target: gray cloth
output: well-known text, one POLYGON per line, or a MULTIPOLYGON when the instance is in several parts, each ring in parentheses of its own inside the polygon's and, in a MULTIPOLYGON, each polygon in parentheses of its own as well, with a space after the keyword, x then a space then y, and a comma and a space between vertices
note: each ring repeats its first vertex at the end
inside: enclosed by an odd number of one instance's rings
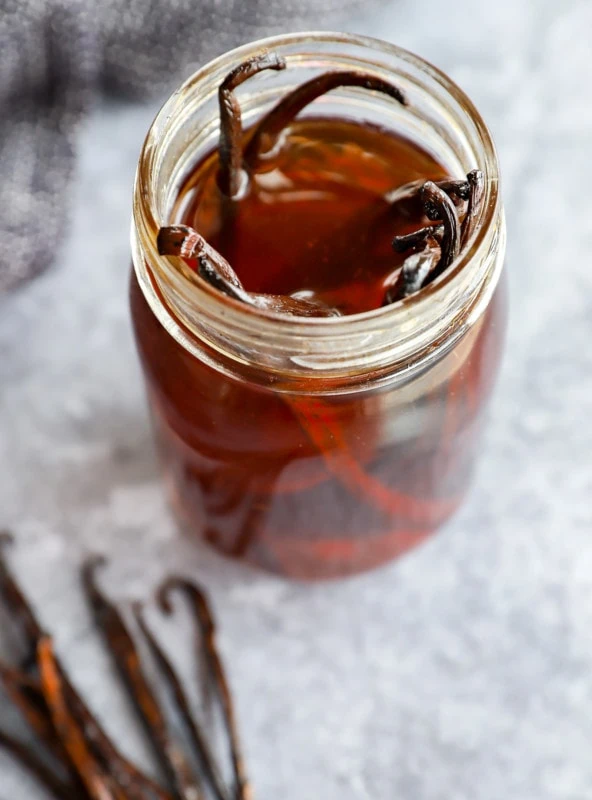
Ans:
POLYGON ((42 271, 52 261, 67 219, 69 183, 73 172, 76 126, 93 97, 102 90, 133 98, 162 94, 174 87, 188 66, 200 64, 236 45, 275 32, 316 27, 320 18, 324 25, 337 20, 348 6, 355 6, 357 0, 100 0, 0 0, 0 240, 0 291, 10 288, 42 271))

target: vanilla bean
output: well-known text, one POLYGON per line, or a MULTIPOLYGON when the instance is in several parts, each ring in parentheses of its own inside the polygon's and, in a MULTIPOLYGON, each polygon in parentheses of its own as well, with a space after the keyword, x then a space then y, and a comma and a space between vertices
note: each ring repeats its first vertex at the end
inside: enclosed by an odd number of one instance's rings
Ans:
POLYGON ((465 218, 463 222, 462 239, 463 246, 469 241, 474 231, 479 213, 484 191, 484 176, 482 171, 478 169, 474 169, 467 174, 467 179, 469 186, 468 206, 465 218))
POLYGON ((126 800, 172 800, 171 795, 160 787, 156 782, 144 774, 131 762, 126 759, 113 744, 98 721, 82 698, 75 689, 60 661, 55 658, 64 693, 69 707, 73 716, 84 732, 85 737, 92 749, 93 753, 108 774, 120 785, 126 787, 127 795, 126 800))
POLYGON ((225 722, 226 731, 233 767, 235 783, 235 800, 250 800, 251 795, 250 786, 245 771, 232 698, 221 659, 218 653, 215 636, 215 624, 206 595, 196 585, 185 579, 174 577, 165 582, 158 593, 158 600, 163 611, 170 615, 173 609, 170 598, 172 592, 180 590, 189 600, 201 633, 201 649, 205 656, 225 722))
POLYGON ((383 305, 387 305, 418 292, 424 285, 435 269, 441 256, 441 251, 439 247, 428 246, 423 250, 415 253, 408 257, 403 264, 395 283, 386 293, 383 305))
POLYGON ((402 253, 412 248, 425 246, 430 237, 438 242, 442 241, 444 234, 444 227, 441 225, 434 226, 426 226, 408 234, 395 236, 392 243, 393 249, 397 252, 402 253))
POLYGON ((5 547, 14 544, 14 537, 6 530, 0 533, 0 596, 10 613, 11 620, 15 623, 26 650, 26 656, 22 659, 23 671, 13 670, 10 674, 6 668, 2 673, 2 679, 6 690, 27 723, 48 749, 60 762, 66 771, 75 776, 63 745, 56 736, 51 716, 39 684, 33 679, 29 678, 29 673, 37 670, 37 648, 39 643, 46 635, 31 605, 23 593, 6 560, 4 551, 5 547))
POLYGON ((228 296, 247 304, 253 304, 253 299, 244 289, 240 280, 230 265, 199 233, 189 226, 181 225, 176 225, 160 228, 157 239, 157 247, 160 255, 174 256, 198 260, 198 275, 215 288, 228 296))
MULTIPOLYGON (((263 496, 253 500, 247 512, 242 529, 238 531, 236 538, 229 551, 232 556, 236 558, 244 557, 253 544, 264 524, 266 517, 269 513, 273 500, 273 491, 267 491, 263 496)), ((272 483, 277 479, 279 472, 276 466, 269 471, 269 479, 266 475, 266 483, 268 479, 272 483)))
MULTIPOLYGON (((4 560, 1 559, 2 596, 10 601, 10 608, 20 626, 25 628, 29 646, 36 640, 36 667, 40 680, 0 662, 0 684, 56 762, 55 771, 24 744, 0 730, 0 746, 26 767, 55 796, 64 800, 205 800, 201 785, 193 776, 184 754, 170 737, 163 714, 143 673, 138 652, 119 611, 101 592, 96 584, 94 574, 102 559, 90 560, 83 569, 83 579, 97 622, 107 641, 111 653, 146 727, 158 758, 175 788, 174 796, 144 775, 120 755, 73 687, 64 669, 54 654, 51 639, 46 635, 4 560)), ((208 795, 218 800, 230 800, 204 733, 192 713, 189 701, 171 663, 145 623, 137 607, 135 611, 138 623, 161 674, 171 690, 208 787, 208 795)), ((221 690, 226 686, 220 664, 211 656, 209 640, 205 649, 210 680, 227 722, 230 699, 221 697, 221 690)), ((233 764, 238 786, 235 797, 247 800, 246 785, 236 742, 235 723, 231 715, 229 725, 233 764)), ((200 612, 203 625, 204 613, 212 619, 206 604, 205 612, 200 612)))
POLYGON ((32 608, 21 591, 8 566, 4 554, 5 547, 14 544, 14 537, 8 532, 3 530, 0 534, 0 596, 11 613, 12 617, 20 630, 21 635, 25 641, 27 652, 24 662, 27 667, 36 663, 36 650, 38 642, 45 634, 32 608))
POLYGON ((157 246, 160 255, 180 257, 197 260, 198 264, 197 274, 205 281, 222 293, 245 304, 276 313, 283 313, 295 316, 316 317, 339 316, 339 311, 317 302, 289 296, 247 292, 229 263, 192 228, 184 225, 175 225, 161 228, 157 238, 157 246))
MULTIPOLYGON (((468 180, 462 179, 445 178, 434 182, 436 186, 449 195, 457 200, 459 204, 465 203, 469 196, 470 188, 468 180)), ((391 206, 399 202, 412 199, 417 196, 426 180, 421 179, 410 182, 390 191, 385 197, 385 201, 391 206)))
POLYGON ((214 263, 204 255, 198 256, 198 274, 208 283, 212 286, 228 296, 234 299, 247 304, 254 304, 251 296, 245 291, 243 287, 237 287, 221 275, 214 263))
POLYGON ((426 216, 439 225, 425 226, 411 233, 394 237, 392 244, 394 250, 400 253, 412 248, 419 250, 406 259, 393 286, 387 290, 383 305, 387 305, 417 292, 447 269, 460 252, 461 240, 461 228, 456 205, 446 192, 454 192, 459 197, 466 194, 463 183, 469 191, 468 199, 470 204, 471 188, 471 180, 468 175, 466 182, 449 179, 436 183, 429 181, 414 189, 419 192, 426 216))
POLYGON ((84 731, 84 735, 92 749, 93 753, 109 775, 116 780, 117 784, 126 788, 126 800, 173 800, 170 794, 164 790, 153 780, 144 774, 118 751, 82 699, 74 689, 64 672, 60 664, 56 659, 66 698, 72 714, 84 731))
POLYGON ((5 693, 19 711, 24 720, 39 739, 54 756, 67 767, 67 760, 55 732, 39 683, 24 673, 5 664, 0 662, 0 683, 5 693))
MULTIPOLYGON (((96 756, 107 770, 120 784, 128 787, 129 800, 171 800, 169 796, 122 757, 113 746, 70 683, 59 662, 55 658, 60 674, 60 679, 71 710, 84 732, 85 737, 95 752, 96 756)), ((64 770, 70 771, 71 765, 62 743, 54 728, 49 710, 45 701, 40 683, 19 671, 0 662, 0 682, 8 696, 19 710, 23 718, 47 749, 58 761, 64 770)))
POLYGON ((217 800, 229 800, 227 792, 204 734, 191 709, 191 704, 176 672, 171 662, 166 655, 145 620, 141 604, 136 603, 133 608, 137 623, 163 676, 168 684, 179 713, 198 755, 203 772, 209 783, 210 788, 217 800))
POLYGON ((86 800, 86 796, 73 786, 60 778, 42 761, 36 755, 27 745, 17 740, 0 729, 0 748, 11 754, 19 763, 35 777, 39 784, 52 794, 58 800, 86 800))
POLYGON ((219 252, 209 245, 205 238, 192 228, 184 225, 163 226, 159 231, 157 239, 157 247, 159 254, 190 259, 197 259, 204 258, 216 270, 216 277, 233 287, 244 292, 242 283, 230 265, 219 252))
POLYGON ((143 671, 139 654, 132 637, 119 611, 99 589, 95 579, 96 570, 105 564, 105 559, 98 557, 88 561, 83 567, 83 583, 97 624, 107 643, 114 662, 141 718, 155 754, 175 789, 176 796, 182 800, 192 800, 201 796, 201 788, 192 775, 191 769, 185 755, 169 734, 166 720, 154 693, 143 671))
POLYGON ((403 92, 392 83, 368 73, 344 70, 325 73, 299 86, 284 98, 257 124, 245 149, 243 162, 247 170, 255 169, 260 158, 272 151, 281 133, 300 112, 317 98, 337 88, 346 87, 358 87, 383 93, 394 99, 404 106, 408 104, 403 92))
POLYGON ((436 268, 432 274, 432 280, 446 270, 458 255, 460 248, 460 226, 456 207, 448 195, 433 182, 429 181, 422 186, 421 196, 426 216, 433 221, 442 221, 444 233, 441 245, 441 258, 436 268))
POLYGON ((440 189, 450 195, 455 195, 460 199, 464 201, 469 200, 470 189, 468 177, 465 179, 455 179, 449 178, 440 180, 435 182, 440 189))
POLYGON ((240 194, 242 186, 243 146, 242 116, 240 106, 234 94, 234 90, 248 79, 264 70, 284 70, 287 62, 274 53, 265 53, 249 60, 235 68, 224 80, 219 88, 220 127, 218 186, 225 197, 234 198, 240 194))
POLYGON ((54 656, 51 640, 47 637, 43 637, 38 644, 38 661, 43 692, 47 704, 51 714, 53 723, 68 754, 72 763, 92 800, 126 800, 122 790, 114 785, 110 777, 103 769, 88 747, 84 731, 74 717, 68 707, 59 667, 54 656))
MULTIPOLYGON (((60 679, 73 713, 84 730, 86 737, 96 751, 96 755, 104 764, 108 771, 122 783, 130 787, 130 800, 171 800, 170 796, 143 774, 117 751, 73 686, 63 666, 56 658, 57 667, 60 673, 60 679), (133 781, 137 782, 140 788, 134 791, 133 781), (139 794, 141 789, 149 794, 139 794)), ((63 746, 54 729, 50 712, 44 699, 40 684, 26 674, 0 663, 0 680, 5 690, 32 730, 67 770, 72 768, 63 746)), ((9 569, 0 552, 0 592, 27 639, 27 647, 36 651, 39 641, 45 636, 33 610, 9 569)), ((12 537, 5 532, 1 537, 4 543, 12 542, 12 537)))
MULTIPOLYGON (((52 721, 52 717, 42 692, 41 685, 27 675, 4 665, 0 671, 0 676, 6 692, 20 711, 23 717, 31 728, 62 765, 65 770, 77 777, 63 744, 56 732, 52 721)), ((36 652, 39 642, 44 638, 45 634, 32 609, 0 553, 1 595, 24 635, 29 652, 36 652)), ((67 686, 70 693, 75 693, 64 672, 63 667, 59 666, 62 676, 62 682, 67 686)), ((5 532, 2 536, 2 543, 11 543, 12 537, 5 532)), ((36 654, 35 665, 31 664, 31 657, 27 659, 29 669, 36 668, 36 654)))

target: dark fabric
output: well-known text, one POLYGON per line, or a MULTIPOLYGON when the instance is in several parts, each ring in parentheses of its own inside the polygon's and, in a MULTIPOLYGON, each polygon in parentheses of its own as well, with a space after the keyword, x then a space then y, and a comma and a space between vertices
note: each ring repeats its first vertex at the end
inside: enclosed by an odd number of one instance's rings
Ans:
POLYGON ((167 0, 0 0, 0 269, 0 291, 10 288, 40 272, 51 262, 67 218, 68 190, 73 170, 77 124, 93 98, 100 90, 134 98, 165 93, 201 63, 243 42, 276 32, 316 28, 320 19, 325 27, 342 19, 347 7, 355 7, 356 0, 167 0))

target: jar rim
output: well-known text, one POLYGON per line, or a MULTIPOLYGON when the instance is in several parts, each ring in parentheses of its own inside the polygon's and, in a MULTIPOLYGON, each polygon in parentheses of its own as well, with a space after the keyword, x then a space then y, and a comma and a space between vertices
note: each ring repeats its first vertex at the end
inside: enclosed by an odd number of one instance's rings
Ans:
POLYGON ((396 45, 375 38, 340 32, 313 31, 274 36, 245 44, 207 63, 187 79, 164 104, 150 127, 141 151, 136 178, 133 207, 132 247, 139 247, 133 236, 138 231, 143 259, 153 271, 162 275, 170 271, 169 259, 159 255, 156 249, 156 236, 161 225, 168 224, 167 220, 159 219, 151 179, 155 172, 155 162, 162 147, 166 145, 168 127, 184 98, 213 73, 226 72, 260 50, 279 49, 300 44, 320 45, 324 43, 355 47, 396 59, 434 83, 452 103, 456 103, 474 127, 484 163, 477 165, 484 170, 485 182, 483 200, 473 235, 454 262, 435 280, 420 292, 384 307, 338 317, 298 317, 253 307, 228 297, 200 279, 193 281, 182 275, 186 290, 190 289, 201 306, 207 306, 212 314, 220 315, 237 330, 244 326, 258 326, 260 336, 272 336, 281 331, 282 336, 336 341, 350 337, 352 330, 377 331, 411 313, 416 314, 429 303, 445 293, 445 288, 454 283, 474 259, 485 258, 491 243, 491 229, 502 215, 499 187, 499 168, 495 146, 490 132, 480 113, 465 92, 446 74, 426 60, 396 45))

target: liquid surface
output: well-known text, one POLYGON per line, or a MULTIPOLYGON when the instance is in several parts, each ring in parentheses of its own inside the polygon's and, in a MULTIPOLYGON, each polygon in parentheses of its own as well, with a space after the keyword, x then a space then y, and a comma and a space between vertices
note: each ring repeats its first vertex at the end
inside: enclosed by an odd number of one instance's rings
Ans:
POLYGON ((387 199, 388 192, 415 180, 438 180, 446 176, 445 169, 418 145, 388 131, 343 120, 326 119, 307 119, 293 123, 284 135, 279 152, 262 162, 251 178, 246 195, 233 204, 224 203, 217 186, 218 157, 215 151, 196 166, 181 190, 175 211, 175 221, 192 226, 231 263, 247 291, 290 295, 318 300, 348 315, 381 307, 388 288, 395 280, 405 255, 395 253, 391 245, 394 235, 408 233, 427 223, 418 199, 390 205, 387 199))

